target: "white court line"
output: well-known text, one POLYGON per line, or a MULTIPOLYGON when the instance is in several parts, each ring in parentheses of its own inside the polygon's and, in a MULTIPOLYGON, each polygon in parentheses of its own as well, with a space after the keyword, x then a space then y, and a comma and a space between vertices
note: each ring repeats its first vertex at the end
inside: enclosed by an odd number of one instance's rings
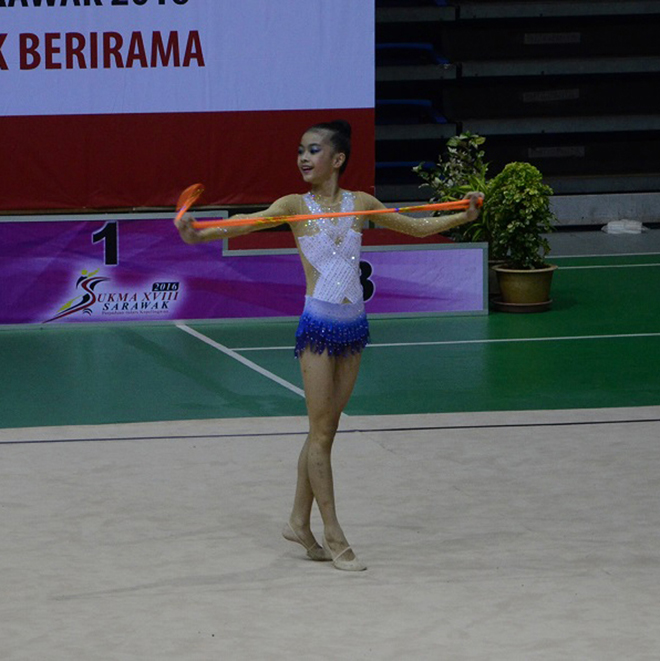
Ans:
POLYGON ((627 268, 655 267, 659 267, 660 263, 645 263, 643 264, 630 264, 608 265, 601 265, 579 266, 560 266, 560 270, 579 270, 604 269, 627 268))
POLYGON ((572 259, 577 258, 581 259, 590 258, 596 259, 607 258, 634 257, 640 257, 644 256, 648 257, 652 257, 660 255, 660 252, 645 252, 629 253, 624 253, 594 254, 565 254, 563 255, 553 254, 550 261, 561 259, 572 259))
POLYGON ((636 334, 619 334, 603 335, 581 336, 564 336, 550 337, 528 338, 509 338, 478 340, 462 340, 421 342, 413 343, 393 343, 371 344, 370 347, 407 347, 428 346, 451 345, 478 344, 513 343, 536 342, 570 341, 612 339, 633 338, 660 337, 660 333, 640 333, 636 334))
POLYGON ((203 334, 182 323, 177 323, 176 327, 224 354, 239 362, 261 375, 269 379, 304 398, 304 391, 296 386, 281 378, 242 356, 235 351, 215 341, 203 334))
MULTIPOLYGON (((413 347, 479 344, 512 343, 537 342, 568 341, 595 340, 608 339, 641 338, 647 338, 660 337, 660 332, 655 333, 643 333, 573 336, 561 336, 530 338, 512 338, 464 340, 428 341, 424 342, 380 343, 373 343, 368 345, 368 348, 413 347)), ((291 346, 273 346, 269 347, 243 347, 235 348, 234 351, 239 352, 277 350, 291 350, 291 346)))

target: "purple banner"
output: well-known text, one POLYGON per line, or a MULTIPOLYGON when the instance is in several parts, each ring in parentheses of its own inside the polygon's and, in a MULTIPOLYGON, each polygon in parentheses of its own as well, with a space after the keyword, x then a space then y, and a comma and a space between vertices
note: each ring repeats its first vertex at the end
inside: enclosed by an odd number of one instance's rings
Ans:
MULTIPOLYGON (((296 317, 302 310, 305 290, 303 270, 298 255, 290 251, 224 251, 221 242, 189 246, 180 241, 170 217, 145 219, 118 215, 86 220, 21 220, 0 222, 0 324, 11 324, 296 317)), ((367 311, 371 314, 401 315, 453 313, 476 314, 486 312, 484 284, 485 264, 484 247, 477 244, 428 245, 374 248, 363 251, 361 268, 367 311)))

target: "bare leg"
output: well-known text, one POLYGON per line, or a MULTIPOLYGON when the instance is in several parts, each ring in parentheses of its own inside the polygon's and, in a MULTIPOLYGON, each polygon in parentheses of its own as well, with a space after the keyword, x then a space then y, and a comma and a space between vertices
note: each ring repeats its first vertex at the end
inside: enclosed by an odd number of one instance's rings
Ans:
MULTIPOLYGON (((288 524, 296 537, 308 550, 312 549, 310 557, 317 556, 313 559, 329 559, 323 556, 322 550, 311 532, 310 521, 314 496, 309 478, 307 456, 309 444, 309 434, 301 451, 298 461, 298 475, 293 509, 288 524)), ((285 532, 284 536, 288 539, 292 538, 285 532)))
MULTIPOLYGON (((309 518, 314 497, 317 502, 324 523, 325 535, 328 545, 335 555, 347 548, 348 544, 337 519, 330 456, 341 413, 348 402, 357 377, 361 355, 357 354, 342 358, 334 358, 305 351, 300 358, 310 424, 310 432, 300 456, 298 466, 298 481, 291 518, 292 526, 296 526, 296 532, 308 543, 315 542, 309 527, 309 518)), ((349 562, 354 556, 349 549, 342 557, 349 562)))

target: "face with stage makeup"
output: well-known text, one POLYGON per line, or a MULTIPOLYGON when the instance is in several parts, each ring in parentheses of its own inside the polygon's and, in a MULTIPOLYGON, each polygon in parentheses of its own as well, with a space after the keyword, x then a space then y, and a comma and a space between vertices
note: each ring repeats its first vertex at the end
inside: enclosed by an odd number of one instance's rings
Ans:
POLYGON ((317 186, 338 176, 345 161, 345 154, 336 151, 330 139, 330 132, 322 129, 315 129, 307 132, 303 135, 298 149, 298 167, 305 182, 313 186, 317 186))

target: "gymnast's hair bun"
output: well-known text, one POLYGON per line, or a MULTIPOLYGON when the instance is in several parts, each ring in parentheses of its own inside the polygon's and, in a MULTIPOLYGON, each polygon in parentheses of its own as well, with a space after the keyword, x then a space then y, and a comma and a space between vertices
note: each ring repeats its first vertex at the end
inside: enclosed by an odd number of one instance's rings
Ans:
POLYGON ((333 130, 341 134, 350 139, 352 134, 352 128, 349 122, 341 119, 331 121, 328 125, 333 130))

